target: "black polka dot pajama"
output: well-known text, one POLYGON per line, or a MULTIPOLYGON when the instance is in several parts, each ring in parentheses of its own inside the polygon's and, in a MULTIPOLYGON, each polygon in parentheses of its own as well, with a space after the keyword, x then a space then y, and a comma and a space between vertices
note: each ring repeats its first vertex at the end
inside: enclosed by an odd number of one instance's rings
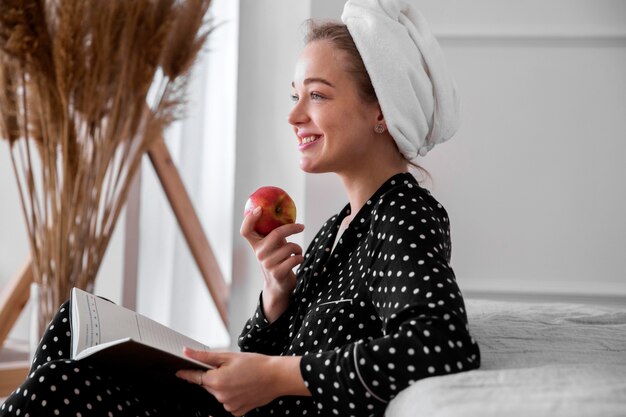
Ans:
MULTIPOLYGON (((250 412, 248 416, 382 416, 387 404, 403 389, 419 379, 478 368, 480 360, 479 348, 470 335, 462 297, 449 264, 450 256, 449 222, 445 209, 408 174, 399 174, 388 180, 367 202, 339 238, 338 233, 343 219, 350 214, 348 206, 325 223, 312 242, 298 271, 298 281, 287 310, 272 324, 265 319, 260 301, 254 316, 247 322, 239 340, 240 350, 274 355, 302 355, 301 372, 312 397, 283 397, 250 412)), ((229 416, 202 387, 184 382, 156 381, 148 385, 133 380, 132 375, 116 373, 69 360, 70 336, 67 307, 63 307, 41 341, 29 378, 7 400, 0 409, 0 416, 229 416)))
POLYGON ((71 338, 68 303, 64 303, 51 323, 37 349, 30 372, 24 383, 0 406, 0 416, 42 417, 46 416, 83 417, 170 416, 231 416, 201 387, 183 381, 173 376, 165 381, 155 381, 135 380, 134 375, 95 367, 79 361, 70 360, 71 338))
POLYGON ((271 325, 264 317, 261 303, 241 334, 239 344, 242 350, 275 355, 302 355, 301 372, 312 397, 284 397, 248 414, 255 415, 383 416, 387 404, 403 389, 419 379, 478 368, 480 360, 479 349, 469 332, 463 299, 449 265, 451 248, 447 212, 427 191, 419 186, 412 175, 404 173, 392 177, 374 194, 354 217, 333 248, 342 221, 350 212, 348 206, 325 223, 312 242, 298 271, 298 282, 287 311, 271 325))

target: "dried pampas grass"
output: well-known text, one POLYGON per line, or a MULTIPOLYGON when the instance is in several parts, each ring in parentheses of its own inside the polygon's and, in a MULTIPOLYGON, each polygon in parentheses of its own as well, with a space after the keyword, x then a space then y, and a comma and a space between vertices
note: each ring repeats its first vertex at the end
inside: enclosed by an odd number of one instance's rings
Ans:
POLYGON ((0 5, 0 137, 7 139, 29 236, 35 279, 42 286, 44 316, 49 319, 57 305, 69 295, 72 286, 92 290, 97 272, 126 198, 131 181, 140 165, 141 158, 167 125, 180 116, 189 72, 210 30, 206 24, 206 14, 210 0, 1 0, 0 5))

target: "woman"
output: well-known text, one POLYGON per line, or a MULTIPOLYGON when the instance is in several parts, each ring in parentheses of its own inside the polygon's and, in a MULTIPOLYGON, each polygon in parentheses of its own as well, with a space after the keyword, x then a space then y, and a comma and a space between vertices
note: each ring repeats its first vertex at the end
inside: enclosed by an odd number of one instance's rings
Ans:
POLYGON ((469 333, 462 297, 449 264, 450 252, 449 222, 445 209, 408 173, 411 160, 453 135, 458 123, 458 101, 439 48, 418 12, 402 1, 348 1, 342 17, 346 25, 331 23, 311 26, 307 39, 307 44, 296 66, 294 82, 294 107, 289 116, 301 153, 300 168, 309 173, 334 172, 341 178, 350 204, 323 225, 303 257, 301 248, 285 239, 303 230, 303 225, 284 225, 263 238, 252 231, 259 212, 246 216, 240 232, 248 240, 262 267, 265 281, 257 311, 247 324, 238 342, 243 351, 266 355, 247 358, 241 354, 188 353, 195 358, 219 367, 212 372, 188 371, 179 374, 189 381, 199 383, 236 415, 253 410, 250 415, 301 415, 382 416, 388 401, 413 382, 425 377, 478 368, 479 350, 469 333), (250 369, 249 381, 241 382, 246 369, 250 369), (291 269, 299 264, 297 276, 291 269))
POLYGON ((307 44, 297 64, 294 81, 294 106, 289 116, 301 155, 300 168, 309 173, 334 172, 341 178, 350 204, 323 225, 303 257, 302 248, 286 239, 304 230, 301 224, 283 225, 264 237, 252 231, 260 211, 247 215, 240 230, 253 249, 264 272, 264 286, 257 309, 239 337, 240 353, 184 351, 188 356, 214 366, 213 371, 181 370, 176 375, 192 384, 157 387, 141 385, 124 376, 116 376, 66 360, 51 360, 43 350, 53 343, 70 343, 62 311, 41 344, 32 373, 23 386, 6 401, 0 415, 34 415, 42 409, 62 415, 299 415, 382 416, 389 401, 410 384, 422 378, 477 368, 480 360, 478 347, 469 334, 462 296, 450 265, 450 239, 447 212, 409 173, 411 161, 454 133, 457 123, 458 102, 438 47, 418 12, 401 1, 349 0, 342 17, 345 23, 312 24, 307 39, 307 44))

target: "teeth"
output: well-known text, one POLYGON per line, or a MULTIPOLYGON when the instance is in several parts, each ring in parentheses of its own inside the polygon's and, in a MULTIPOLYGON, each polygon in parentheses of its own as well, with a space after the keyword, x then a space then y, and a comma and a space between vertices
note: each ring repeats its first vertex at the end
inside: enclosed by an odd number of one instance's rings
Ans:
POLYGON ((302 139, 302 143, 305 144, 315 141, 317 138, 318 140, 318 136, 309 136, 302 139))

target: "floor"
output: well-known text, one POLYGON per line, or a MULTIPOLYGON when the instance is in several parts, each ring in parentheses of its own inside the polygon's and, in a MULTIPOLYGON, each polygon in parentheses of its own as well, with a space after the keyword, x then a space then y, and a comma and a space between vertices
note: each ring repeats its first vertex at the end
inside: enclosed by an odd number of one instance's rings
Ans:
MULTIPOLYGON (((27 366, 29 355, 28 343, 26 342, 8 339, 0 351, 0 372, 7 369, 18 366, 22 367, 27 366)), ((0 406, 6 398, 1 395, 7 395, 12 388, 8 388, 9 384, 13 383, 13 381, 6 381, 6 375, 1 382, 0 380, 0 406)), ((16 387, 19 382, 15 381, 16 387)))

